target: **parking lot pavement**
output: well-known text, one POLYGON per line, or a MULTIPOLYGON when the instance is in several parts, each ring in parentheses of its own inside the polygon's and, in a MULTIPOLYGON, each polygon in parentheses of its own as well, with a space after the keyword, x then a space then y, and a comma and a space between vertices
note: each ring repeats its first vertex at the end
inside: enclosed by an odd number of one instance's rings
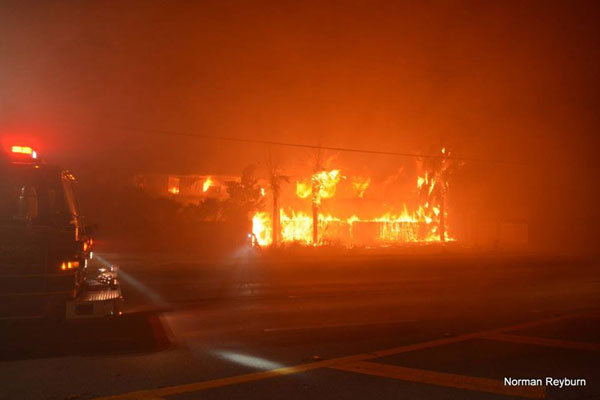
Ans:
POLYGON ((0 374, 3 378, 0 399, 90 399, 109 396, 122 399, 237 398, 247 400, 271 398, 326 398, 503 399, 515 397, 584 398, 597 395, 598 371, 595 362, 600 324, 589 312, 600 305, 600 267, 596 262, 581 263, 526 259, 439 258, 348 259, 310 260, 294 263, 244 266, 245 280, 239 281, 237 265, 155 264, 112 261, 122 266, 126 313, 117 319, 66 323, 35 322, 11 323, 0 327, 0 374), (568 389, 505 387, 502 380, 509 373, 514 378, 534 378, 543 373, 560 378, 588 378, 588 387, 568 389), (32 385, 31 376, 44 377, 32 385))
POLYGON ((259 372, 181 385, 121 394, 102 399, 148 399, 171 398, 179 399, 244 398, 266 398, 283 397, 291 399, 299 398, 362 398, 375 396, 379 399, 395 398, 434 399, 504 399, 508 398, 559 399, 595 398, 600 396, 600 365, 597 360, 600 349, 600 341, 590 342, 587 333, 599 330, 600 317, 596 311, 579 314, 563 315, 501 328, 448 337, 372 352, 307 363, 290 367, 275 368, 259 372), (512 386, 506 383, 505 378, 526 379, 542 379, 545 383, 548 376, 563 381, 567 378, 586 382, 584 386, 566 387, 527 385, 512 386), (571 326, 582 324, 588 327, 580 338, 571 326))

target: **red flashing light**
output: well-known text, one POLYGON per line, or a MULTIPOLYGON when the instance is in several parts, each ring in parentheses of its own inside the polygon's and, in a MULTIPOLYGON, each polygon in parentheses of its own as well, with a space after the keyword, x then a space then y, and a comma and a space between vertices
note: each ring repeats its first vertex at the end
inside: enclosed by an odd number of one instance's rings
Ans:
POLYGON ((15 154, 19 154, 28 155, 32 157, 30 158, 37 159, 37 153, 32 147, 26 146, 12 146, 11 151, 15 154))

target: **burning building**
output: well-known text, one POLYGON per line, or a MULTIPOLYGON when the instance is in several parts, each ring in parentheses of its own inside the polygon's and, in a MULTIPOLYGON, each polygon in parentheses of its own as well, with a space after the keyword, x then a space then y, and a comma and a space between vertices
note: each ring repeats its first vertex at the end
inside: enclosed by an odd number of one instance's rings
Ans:
MULTIPOLYGON (((231 188, 243 181, 241 176, 195 174, 191 175, 137 175, 134 182, 137 187, 155 196, 168 198, 184 205, 206 205, 194 219, 205 221, 227 221, 233 218, 242 220, 248 217, 252 224, 252 233, 261 246, 279 245, 373 247, 458 241, 462 245, 481 248, 516 247, 528 244, 530 227, 527 207, 518 208, 507 205, 501 215, 490 215, 490 209, 501 209, 496 204, 519 192, 518 188, 508 193, 497 193, 496 186, 483 184, 490 178, 493 168, 467 164, 450 155, 445 147, 431 155, 396 164, 396 169, 374 168, 372 173, 356 168, 356 162, 341 162, 335 156, 324 162, 311 165, 289 166, 282 172, 261 178, 255 176, 258 171, 254 170, 245 190, 235 190, 236 196, 232 197, 231 188), (242 207, 249 192, 258 197, 242 207)), ((515 184, 522 180, 503 178, 515 184)), ((513 199, 510 204, 519 203, 518 199, 513 199)))
POLYGON ((448 229, 446 200, 451 169, 451 164, 446 149, 442 149, 439 155, 419 161, 413 187, 403 198, 392 201, 385 196, 388 187, 397 183, 389 177, 379 182, 372 178, 347 174, 341 168, 327 169, 318 168, 308 176, 296 179, 288 185, 287 190, 278 189, 276 193, 266 193, 275 203, 283 206, 274 208, 272 213, 261 211, 255 213, 252 218, 254 234, 261 245, 297 243, 307 245, 379 246, 406 243, 444 242, 452 239, 448 229))
POLYGON ((134 186, 137 188, 157 197, 169 197, 183 204, 197 204, 207 198, 223 199, 227 197, 227 182, 231 182, 240 178, 233 176, 219 175, 189 174, 185 175, 167 174, 139 174, 134 176, 134 186))

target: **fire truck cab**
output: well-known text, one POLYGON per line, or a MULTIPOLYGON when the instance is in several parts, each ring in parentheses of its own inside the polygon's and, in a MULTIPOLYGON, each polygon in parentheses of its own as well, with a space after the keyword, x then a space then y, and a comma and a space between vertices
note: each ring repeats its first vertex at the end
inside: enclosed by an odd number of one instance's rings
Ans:
POLYGON ((123 301, 115 267, 103 271, 94 279, 88 278, 88 261, 92 256, 93 241, 86 230, 80 211, 75 189, 76 183, 75 177, 67 170, 41 162, 35 150, 26 146, 12 146, 7 154, 0 154, 0 318, 24 318, 45 317, 63 319, 112 315, 120 315, 123 301))

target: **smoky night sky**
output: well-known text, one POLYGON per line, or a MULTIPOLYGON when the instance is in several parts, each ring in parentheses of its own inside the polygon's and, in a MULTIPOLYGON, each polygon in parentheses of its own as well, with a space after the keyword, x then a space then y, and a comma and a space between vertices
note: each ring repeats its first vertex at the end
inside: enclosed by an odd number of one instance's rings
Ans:
MULTIPOLYGON (((43 2, 3 1, 0 7, 0 128, 5 141, 27 138, 52 160, 81 160, 100 169, 108 165, 127 171, 238 173, 247 164, 264 158, 269 150, 285 162, 307 156, 299 150, 164 136, 148 130, 163 130, 405 152, 427 153, 446 144, 457 154, 486 159, 527 162, 535 175, 546 176, 545 182, 561 182, 543 196, 568 192, 591 203, 596 191, 589 182, 595 180, 600 97, 598 67, 600 45, 599 12, 595 2, 491 1, 211 1, 43 2)), ((571 207, 563 195, 553 208, 571 207)), ((371 165, 401 162, 376 158, 371 165)), ((519 174, 519 166, 511 166, 512 173, 519 174)))

